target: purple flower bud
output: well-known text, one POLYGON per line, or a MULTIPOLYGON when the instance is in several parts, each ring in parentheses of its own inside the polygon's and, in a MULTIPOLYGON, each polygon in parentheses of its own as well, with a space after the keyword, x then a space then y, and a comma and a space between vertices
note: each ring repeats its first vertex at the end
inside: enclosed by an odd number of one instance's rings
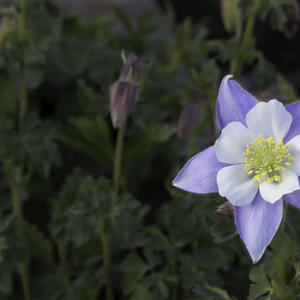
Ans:
POLYGON ((110 86, 110 109, 112 122, 114 128, 120 128, 132 110, 138 99, 139 90, 138 86, 129 82, 123 81, 118 80, 118 81, 110 86))
POLYGON ((142 75, 148 65, 142 63, 138 60, 137 56, 133 54, 129 54, 125 61, 120 77, 115 83, 111 85, 109 93, 110 97, 110 108, 112 123, 114 128, 117 128, 121 126, 127 118, 138 100, 139 94, 139 83, 141 79, 142 75))
POLYGON ((226 201, 226 202, 218 206, 215 211, 216 214, 224 216, 229 218, 233 218, 234 216, 234 206, 228 201, 226 201))
POLYGON ((147 67, 147 64, 141 63, 136 55, 131 53, 132 54, 129 54, 124 65, 121 73, 120 80, 129 81, 129 82, 138 83, 141 79, 143 73, 147 67))
POLYGON ((180 116, 178 124, 178 131, 177 133, 179 138, 183 138, 190 134, 193 129, 198 125, 201 118, 202 112, 201 108, 199 103, 195 102, 184 108, 180 116))

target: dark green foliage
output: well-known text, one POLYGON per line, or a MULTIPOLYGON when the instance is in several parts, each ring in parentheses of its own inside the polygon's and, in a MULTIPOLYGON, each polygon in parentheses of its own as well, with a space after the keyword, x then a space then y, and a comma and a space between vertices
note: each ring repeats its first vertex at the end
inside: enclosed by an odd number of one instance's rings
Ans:
MULTIPOLYGON (((188 158, 213 143, 219 131, 215 124, 215 104, 220 80, 234 56, 237 41, 234 37, 223 40, 209 39, 211 21, 196 23, 186 20, 179 24, 175 23, 173 12, 169 10, 164 17, 158 19, 149 11, 142 13, 134 22, 121 10, 116 8, 91 20, 83 20, 79 16, 62 13, 49 1, 29 0, 26 7, 25 54, 25 68, 28 105, 26 115, 19 117, 20 51, 19 25, 22 1, 10 1, 17 7, 13 11, 6 6, 8 1, 0 1, 0 14, 9 18, 9 27, 0 26, 0 155, 1 162, 0 181, 0 299, 8 300, 23 299, 20 264, 25 264, 28 272, 32 300, 93 300, 106 298, 105 237, 110 245, 112 282, 116 299, 135 300, 187 300, 206 299, 211 300, 300 299, 300 245, 299 212, 289 207, 284 231, 279 232, 259 264, 253 267, 249 256, 236 231, 234 221, 215 214, 215 208, 224 201, 217 195, 195 195, 180 191, 171 186, 172 179, 188 158), (134 53, 150 61, 148 69, 139 85, 140 93, 139 100, 127 121, 122 162, 119 197, 115 203, 113 195, 113 174, 116 133, 112 127, 109 110, 109 86, 118 79, 122 65, 121 50, 134 53), (179 117, 184 108, 196 101, 201 110, 200 117, 187 136, 177 139, 179 117), (18 190, 23 216, 19 216, 12 198, 18 190)), ((255 40, 252 35, 245 61, 252 81, 261 91, 277 80, 282 96, 289 102, 296 98, 295 89, 255 47, 255 40)), ((285 20, 283 6, 291 1, 266 0, 258 12, 261 18, 270 20, 272 28, 281 29, 285 20)), ((239 2, 245 21, 256 1, 239 2)))

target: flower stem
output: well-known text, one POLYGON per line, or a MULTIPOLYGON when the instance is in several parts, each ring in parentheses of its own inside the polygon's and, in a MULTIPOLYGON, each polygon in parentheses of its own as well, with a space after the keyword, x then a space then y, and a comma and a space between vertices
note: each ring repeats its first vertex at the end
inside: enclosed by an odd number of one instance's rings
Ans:
MULTIPOLYGON (((19 125, 20 131, 22 128, 22 120, 26 112, 27 104, 26 82, 25 75, 25 10, 27 5, 26 0, 21 0, 21 12, 19 18, 19 69, 20 73, 19 88, 20 97, 19 108, 19 125)), ((22 221, 23 221, 21 204, 20 189, 20 185, 22 174, 22 168, 14 165, 13 161, 8 156, 4 162, 5 167, 7 176, 9 183, 12 195, 13 214, 15 215, 17 222, 16 226, 16 230, 17 234, 21 236, 23 234, 22 225, 22 221)), ((31 295, 30 291, 29 278, 26 266, 24 262, 19 262, 19 271, 23 288, 24 300, 31 300, 31 295)))
MULTIPOLYGON (((109 235, 105 233, 104 225, 101 219, 98 225, 99 234, 102 242, 103 252, 103 256, 105 273, 106 295, 107 300, 113 300, 114 296, 112 283, 111 260, 111 253, 110 240, 109 235)), ((120 185, 121 169, 123 146, 126 127, 126 122, 118 129, 117 136, 115 155, 114 161, 113 180, 112 207, 118 202, 119 189, 120 185)))
POLYGON ((22 281, 22 285, 24 294, 24 299, 26 300, 30 300, 31 298, 29 284, 28 274, 27 269, 25 263, 21 262, 19 265, 19 270, 21 277, 22 281))
POLYGON ((238 77, 240 75, 244 65, 247 51, 250 43, 253 32, 256 16, 258 10, 263 2, 263 0, 257 0, 251 9, 246 24, 245 30, 243 34, 243 39, 240 44, 239 42, 238 44, 235 55, 231 63, 230 69, 232 74, 233 74, 238 77))
POLYGON ((118 199, 119 189, 120 184, 121 168, 122 157, 123 147, 123 143, 125 134, 126 126, 126 122, 118 129, 116 146, 114 162, 113 181, 113 205, 117 203, 118 199))
MULTIPOLYGON (((277 262, 278 270, 279 280, 281 284, 286 284, 286 269, 285 265, 286 263, 283 257, 279 256, 278 255, 277 262)), ((288 204, 286 200, 284 198, 283 200, 283 214, 282 221, 280 226, 281 231, 284 232, 285 227, 288 204)))
POLYGON ((102 221, 100 219, 98 226, 99 233, 102 243, 103 251, 104 271, 105 275, 106 293, 106 299, 109 300, 114 300, 113 286, 112 284, 111 263, 111 258, 110 241, 109 237, 104 231, 104 226, 102 221))
POLYGON ((283 214, 281 226, 282 231, 284 231, 285 227, 287 212, 288 208, 288 204, 286 200, 284 198, 283 201, 283 214))
POLYGON ((66 246, 61 242, 59 242, 57 243, 59 258, 61 266, 62 269, 66 277, 66 286, 69 287, 70 285, 70 281, 68 271, 67 255, 66 246))
POLYGON ((19 65, 20 77, 19 88, 20 98, 19 119, 19 123, 21 129, 22 127, 22 120, 26 112, 27 108, 27 98, 26 83, 25 62, 25 13, 27 2, 27 0, 22 0, 21 3, 21 12, 19 18, 19 65))

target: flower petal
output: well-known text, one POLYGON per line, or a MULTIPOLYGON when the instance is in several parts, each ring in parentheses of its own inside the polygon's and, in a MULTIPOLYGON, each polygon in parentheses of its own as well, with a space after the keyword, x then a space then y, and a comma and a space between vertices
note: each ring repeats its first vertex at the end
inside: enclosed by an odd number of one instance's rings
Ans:
POLYGON ((250 110, 246 116, 246 122, 250 132, 255 139, 261 134, 263 138, 273 137, 275 141, 279 142, 279 140, 284 138, 290 127, 292 120, 292 116, 278 100, 272 100, 268 102, 259 102, 254 108, 250 110))
POLYGON ((282 172, 280 172, 281 181, 279 183, 277 182, 267 183, 266 180, 259 184, 259 188, 262 198, 266 201, 272 204, 279 200, 283 195, 291 193, 299 189, 299 182, 297 174, 292 170, 288 168, 282 172))
POLYGON ((285 137, 285 142, 288 141, 295 136, 300 134, 300 101, 296 102, 287 106, 286 105, 286 110, 291 114, 293 119, 290 127, 285 137))
POLYGON ((282 200, 277 201, 275 204, 271 204, 263 200, 258 192, 253 202, 248 205, 235 208, 235 221, 239 234, 245 245, 254 263, 258 262, 262 256, 266 247, 270 244, 280 224, 283 210, 282 200))
POLYGON ((232 122, 225 127, 222 131, 220 137, 216 140, 215 144, 215 148, 217 159, 222 162, 235 164, 236 163, 242 163, 246 160, 243 154, 246 150, 246 145, 251 143, 251 137, 249 131, 242 123, 238 122, 232 122))
POLYGON ((226 197, 233 205, 237 206, 241 206, 249 204, 254 198, 258 190, 258 183, 250 177, 242 164, 225 167, 220 170, 217 175, 217 182, 219 190, 220 195, 226 197))
POLYGON ((218 171, 225 166, 229 166, 227 164, 221 163, 217 160, 215 152, 214 146, 212 146, 199 153, 190 159, 181 170, 173 181, 173 185, 179 188, 190 192, 199 193, 206 193, 217 192, 218 188, 216 180, 216 176, 218 171))
POLYGON ((297 208, 300 209, 300 190, 298 190, 294 192, 286 195, 284 197, 288 202, 297 208))
POLYGON ((299 177, 300 175, 300 135, 298 135, 294 137, 286 144, 290 146, 289 147, 288 149, 292 156, 294 160, 294 161, 290 163, 292 164, 291 168, 296 172, 299 177))
POLYGON ((249 110, 253 108, 257 104, 257 100, 250 94, 246 91, 235 81, 230 79, 234 75, 228 75, 224 77, 221 83, 218 96, 217 103, 216 112, 218 121, 221 129, 230 123, 236 121, 240 122, 245 125, 245 117, 249 110))

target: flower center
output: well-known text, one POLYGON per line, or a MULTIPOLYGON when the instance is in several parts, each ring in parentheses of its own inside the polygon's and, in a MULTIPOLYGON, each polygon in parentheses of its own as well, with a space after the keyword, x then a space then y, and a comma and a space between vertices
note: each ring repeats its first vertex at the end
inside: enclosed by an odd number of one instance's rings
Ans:
POLYGON ((272 137, 265 139, 259 134, 259 138, 252 142, 250 146, 248 143, 246 151, 242 154, 245 156, 245 170, 246 168, 249 175, 254 175, 253 180, 256 180, 260 183, 266 179, 267 183, 276 182, 280 182, 281 180, 279 173, 279 171, 285 171, 285 166, 289 167, 294 160, 288 150, 288 145, 284 145, 282 139, 276 144, 272 137))

